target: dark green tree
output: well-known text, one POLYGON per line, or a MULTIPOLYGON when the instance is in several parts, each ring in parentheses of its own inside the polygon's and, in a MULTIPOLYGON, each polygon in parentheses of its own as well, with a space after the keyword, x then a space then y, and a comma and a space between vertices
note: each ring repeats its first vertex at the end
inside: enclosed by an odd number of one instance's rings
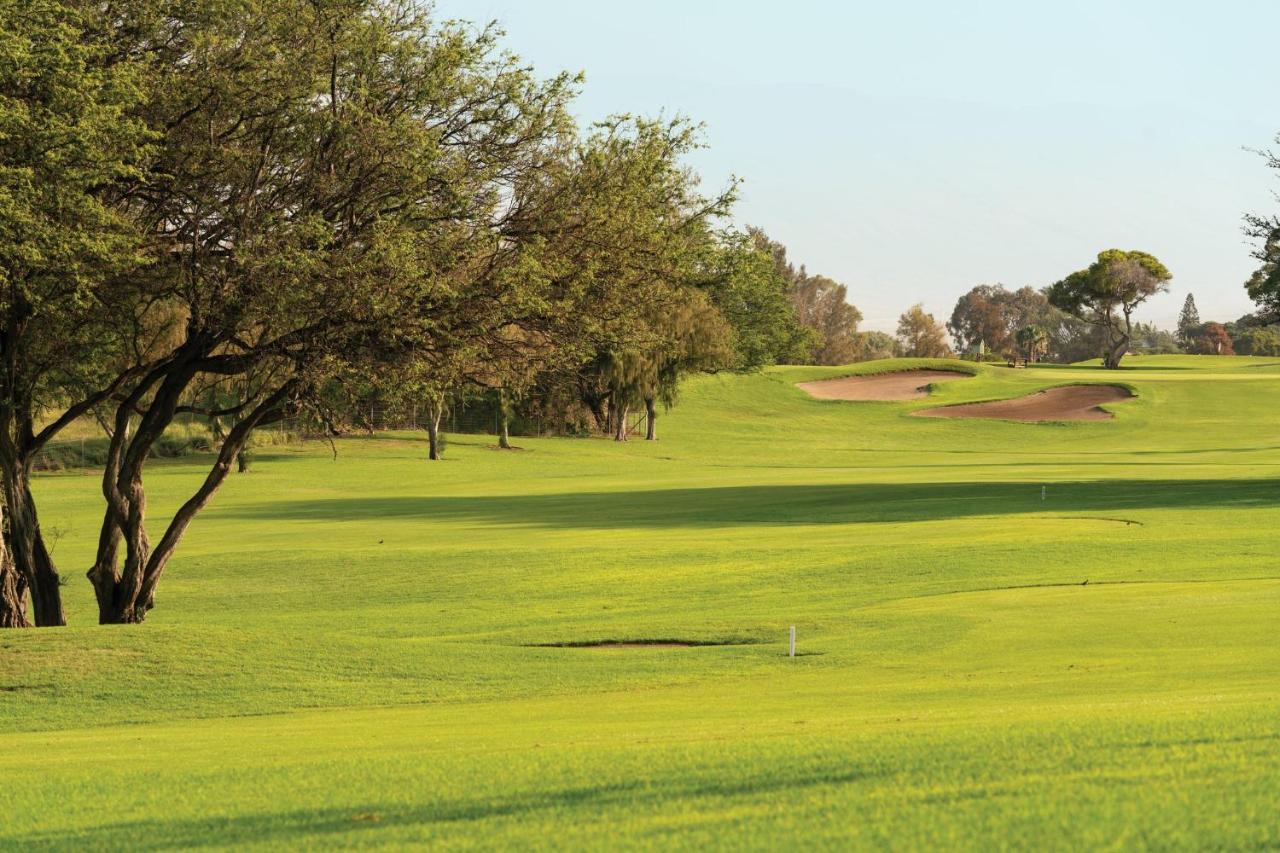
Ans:
POLYGON ((749 228, 746 234, 727 230, 709 245, 708 282, 705 286, 713 303, 731 326, 735 353, 733 370, 746 371, 803 357, 813 345, 814 335, 799 322, 789 295, 792 281, 778 269, 767 237, 759 229, 749 228))
MULTIPOLYGON (((1246 290, 1257 306, 1264 322, 1273 323, 1280 319, 1280 215, 1246 214, 1245 219, 1245 234, 1255 241, 1254 256, 1260 265, 1245 284, 1246 290)), ((1280 157, 1272 150, 1259 151, 1267 168, 1280 171, 1280 157)))
POLYGON ((1177 325, 1176 336, 1178 343, 1184 347, 1188 346, 1200 330, 1202 325, 1200 317, 1193 294, 1188 293, 1178 319, 1177 325))
POLYGON ((152 299, 170 305, 180 321, 165 355, 117 404, 102 486, 107 505, 91 576, 103 623, 141 622, 154 604, 157 585, 190 524, 218 490, 253 430, 307 409, 328 377, 346 371, 368 376, 397 342, 461 329, 480 316, 479 329, 490 329, 488 306, 521 304, 520 312, 549 297, 547 278, 531 257, 539 243, 518 233, 539 193, 513 183, 514 177, 532 175, 561 149, 570 79, 536 80, 521 62, 496 50, 496 33, 436 22, 409 5, 285 0, 267 5, 245 2, 199 5, 155 51, 169 73, 145 111, 150 125, 164 133, 150 183, 137 199, 135 217, 148 225, 158 258, 145 279, 152 299), (151 450, 178 414, 199 409, 189 400, 207 378, 246 379, 243 395, 219 414, 236 418, 205 478, 152 539, 144 472, 151 450), (483 271, 459 280, 459 264, 483 271))
POLYGON ((138 351, 130 335, 148 314, 136 304, 129 273, 145 262, 140 233, 125 209, 125 199, 148 162, 150 135, 134 113, 147 87, 146 70, 133 50, 132 17, 109 5, 71 0, 0 0, 0 255, 0 498, 6 518, 0 528, 0 626, 28 625, 26 598, 30 597, 35 625, 64 624, 59 576, 42 531, 29 480, 36 454, 61 430, 121 388, 133 375, 138 351))
POLYGON ((788 259, 786 247, 770 239, 757 228, 752 232, 758 245, 772 256, 775 272, 789 284, 788 290, 799 326, 809 331, 807 348, 802 340, 787 362, 837 365, 857 361, 859 348, 858 325, 863 319, 861 312, 848 301, 847 287, 825 276, 809 274, 803 265, 797 269, 788 259))
POLYGON ((1171 274, 1159 260, 1146 252, 1111 249, 1101 252, 1095 262, 1087 268, 1076 272, 1051 286, 1048 299, 1054 306, 1099 328, 1104 338, 1103 364, 1108 369, 1117 369, 1132 340, 1134 311, 1151 297, 1167 290, 1171 274))

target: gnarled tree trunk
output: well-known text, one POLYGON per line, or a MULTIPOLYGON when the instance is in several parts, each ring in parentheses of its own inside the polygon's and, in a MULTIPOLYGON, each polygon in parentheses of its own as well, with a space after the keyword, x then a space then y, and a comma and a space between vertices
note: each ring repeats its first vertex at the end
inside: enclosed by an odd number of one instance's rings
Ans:
POLYGON ((0 628, 19 628, 32 627, 26 612, 26 597, 25 582, 6 552, 0 554, 0 628))
POLYGON ((1117 327, 1115 320, 1108 314, 1107 320, 1105 342, 1106 350, 1103 356, 1103 366, 1107 369, 1118 369, 1123 358, 1127 354, 1132 338, 1132 322, 1130 310, 1125 310, 1123 315, 1124 321, 1124 328, 1117 327))
POLYGON ((30 602, 34 624, 40 628, 66 625, 61 596, 61 581, 40 529, 36 505, 30 489, 29 472, 23 463, 13 466, 6 466, 4 473, 4 499, 8 512, 8 553, 17 570, 22 576, 30 602))
POLYGON ((1105 369, 1118 369, 1123 357, 1127 352, 1128 346, 1128 340, 1118 344, 1109 344, 1107 350, 1104 354, 1103 365, 1105 369))
MULTIPOLYGON (((153 547, 145 524, 146 498, 142 474, 151 447, 173 417, 179 395, 190 377, 180 371, 166 377, 132 438, 128 438, 128 421, 138 402, 133 397, 120 405, 103 477, 103 491, 107 504, 95 562, 88 574, 96 593, 101 624, 141 623, 154 604, 156 586, 189 525, 225 481, 238 454, 244 449, 253 429, 284 418, 295 386, 288 382, 264 399, 229 431, 214 463, 201 485, 173 516, 159 541, 153 547), (118 565, 119 546, 124 545, 124 565, 118 565)), ((134 396, 139 397, 147 391, 145 385, 134 396)))
POLYGON ((0 628, 12 628, 31 627, 26 612, 26 582, 12 559, 7 545, 3 512, 3 504, 0 504, 0 628))
POLYGON ((654 398, 646 398, 645 402, 646 412, 646 441, 657 441, 656 422, 656 407, 654 398))

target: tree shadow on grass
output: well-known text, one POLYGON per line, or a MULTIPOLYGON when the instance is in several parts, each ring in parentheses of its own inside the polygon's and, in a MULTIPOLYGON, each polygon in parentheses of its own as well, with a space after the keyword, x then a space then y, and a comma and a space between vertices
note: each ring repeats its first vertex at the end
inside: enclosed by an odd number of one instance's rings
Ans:
POLYGON ((770 485, 667 489, 626 492, 588 492, 549 495, 368 497, 264 502, 217 509, 218 517, 264 521, 362 521, 419 519, 432 522, 574 529, 723 527, 749 525, 912 522, 986 516, 1034 514, 1130 512, 1152 509, 1243 509, 1280 507, 1280 479, 1228 480, 1108 480, 1059 483, 1025 482, 978 482, 906 484, 770 485))
MULTIPOLYGON (((487 799, 407 805, 370 802, 343 807, 320 808, 187 820, 156 819, 115 823, 93 828, 91 841, 94 848, 145 850, 182 849, 212 845, 231 846, 250 843, 301 844, 309 837, 356 833, 372 836, 360 841, 377 843, 377 830, 435 826, 447 832, 448 825, 581 808, 624 808, 646 800, 752 796, 819 786, 852 784, 886 776, 885 771, 844 765, 819 768, 801 768, 748 776, 680 781, 657 789, 648 780, 632 779, 586 786, 500 795, 487 799)), ((66 836, 38 833, 20 839, 20 850, 62 850, 72 846, 66 836)), ((404 844, 403 834, 394 840, 404 844)))

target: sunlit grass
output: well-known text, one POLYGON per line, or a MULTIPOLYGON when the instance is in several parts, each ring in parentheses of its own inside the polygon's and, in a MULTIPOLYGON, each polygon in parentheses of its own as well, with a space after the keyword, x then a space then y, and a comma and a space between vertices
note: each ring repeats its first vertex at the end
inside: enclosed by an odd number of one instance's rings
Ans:
MULTIPOLYGON (((235 476, 193 529, 160 588, 157 608, 143 627, 98 628, 86 580, 101 508, 92 471, 48 473, 37 484, 67 585, 70 629, 0 634, 0 843, 24 847, 279 846, 380 843, 538 847, 1023 846, 1253 847, 1280 844, 1280 646, 1274 640, 1280 605, 1280 361, 1146 356, 1117 373, 1079 367, 979 368, 974 378, 940 384, 931 399, 898 404, 813 401, 794 382, 932 362, 773 371, 692 381, 653 443, 519 438, 523 452, 501 453, 486 436, 453 437, 445 463, 427 463, 422 436, 400 434, 338 443, 263 448, 251 474, 235 476), (1114 421, 1046 425, 911 418, 913 408, 1023 394, 1076 381, 1122 382, 1139 396, 1112 407, 1114 421), (732 643, 688 648, 547 648, 541 644, 660 639, 732 643), (798 626, 800 658, 785 657, 788 626, 798 626)), ((153 464, 152 515, 162 516, 198 479, 200 458, 153 464)))

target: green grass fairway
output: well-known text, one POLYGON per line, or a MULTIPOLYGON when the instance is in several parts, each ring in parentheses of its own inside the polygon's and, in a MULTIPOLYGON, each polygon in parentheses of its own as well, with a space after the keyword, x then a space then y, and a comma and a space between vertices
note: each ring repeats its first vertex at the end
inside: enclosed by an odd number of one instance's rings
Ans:
MULTIPOLYGON (((264 449, 252 473, 234 477, 192 530, 159 589, 158 606, 144 626, 99 628, 86 580, 101 506, 94 474, 79 470, 41 476, 37 488, 67 582, 70 629, 0 633, 0 847, 23 849, 421 845, 457 848, 1260 848, 1280 843, 1280 358, 1131 357, 1118 375, 1095 367, 977 368, 977 377, 941 384, 931 399, 900 403, 817 402, 794 382, 933 362, 879 363, 852 368, 789 368, 691 381, 654 442, 518 438, 522 452, 498 452, 487 437, 453 437, 445 463, 426 462, 425 436, 404 434, 322 443, 264 449), (1021 395, 1053 385, 1110 380, 1136 391, 1107 422, 1038 424, 911 417, 912 409, 1021 395), (728 645, 600 649, 548 644, 677 639, 728 645), (800 657, 786 657, 788 626, 798 626, 800 657)), ((151 469, 153 516, 171 510, 201 474, 203 460, 158 461, 151 469)))

